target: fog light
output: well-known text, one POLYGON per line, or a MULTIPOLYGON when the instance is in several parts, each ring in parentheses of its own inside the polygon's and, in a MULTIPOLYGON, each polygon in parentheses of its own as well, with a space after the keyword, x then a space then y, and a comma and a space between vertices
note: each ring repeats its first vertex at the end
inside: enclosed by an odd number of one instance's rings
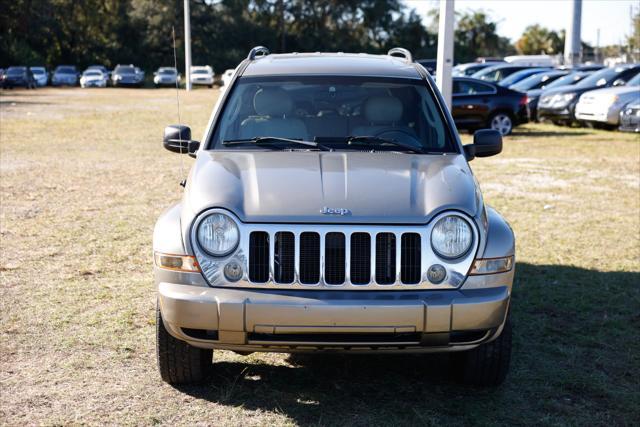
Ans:
POLYGON ((239 280, 242 276, 243 272, 241 265, 236 261, 230 261, 225 265, 224 270, 224 274, 226 278, 230 281, 234 282, 239 280))
POLYGON ((430 266, 427 272, 427 277, 430 282, 434 284, 439 284, 445 279, 446 275, 446 268, 439 264, 435 264, 430 266))

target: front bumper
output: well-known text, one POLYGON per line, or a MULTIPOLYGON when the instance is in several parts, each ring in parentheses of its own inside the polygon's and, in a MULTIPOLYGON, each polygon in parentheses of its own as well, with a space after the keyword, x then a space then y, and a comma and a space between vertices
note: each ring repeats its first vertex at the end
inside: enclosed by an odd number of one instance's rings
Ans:
POLYGON ((572 121, 575 119, 572 106, 570 106, 559 108, 543 107, 539 105, 537 111, 537 118, 541 121, 545 120, 558 121, 572 121))
POLYGON ((595 104, 587 104, 585 105, 578 103, 575 110, 575 117, 579 120, 600 122, 614 125, 618 124, 619 120, 620 107, 616 108, 615 104, 605 109, 601 109, 601 105, 595 104))
MULTIPOLYGON (((159 303, 166 329, 175 337, 197 347, 226 349, 241 351, 265 351, 288 352, 325 350, 375 352, 429 352, 467 350, 498 336, 506 318, 510 300, 510 281, 503 286, 488 288, 424 291, 402 291, 384 292, 378 291, 260 290, 215 288, 164 282, 158 284, 159 303)), ((512 279, 512 273, 504 277, 512 279)))

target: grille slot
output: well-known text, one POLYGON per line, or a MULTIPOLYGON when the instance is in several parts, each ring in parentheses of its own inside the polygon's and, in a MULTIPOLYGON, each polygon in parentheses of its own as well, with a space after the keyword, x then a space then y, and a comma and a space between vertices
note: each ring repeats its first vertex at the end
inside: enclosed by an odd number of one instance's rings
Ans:
POLYGON ((345 237, 343 233, 332 232, 325 235, 325 268, 324 275, 325 283, 335 285, 344 283, 345 279, 345 237))
POLYGON ((416 233, 404 233, 401 238, 401 282, 407 284, 416 284, 420 282, 421 276, 421 236, 416 233))
POLYGON ((394 233, 378 233, 376 239, 376 273, 375 275, 377 284, 392 284, 395 282, 396 270, 396 239, 394 233))
POLYGON ((350 279, 353 284, 364 285, 369 283, 371 279, 371 236, 367 233, 353 233, 351 237, 350 252, 350 279))
POLYGON ((251 232, 250 237, 249 266, 249 278, 252 282, 259 283, 264 283, 268 281, 269 277, 269 236, 267 232, 251 232))
POLYGON ((291 232, 279 232, 275 234, 274 263, 274 278, 277 283, 292 283, 294 280, 295 246, 294 239, 294 234, 291 232))
POLYGON ((318 233, 312 232, 304 232, 300 234, 300 267, 299 265, 300 282, 304 284, 315 284, 319 282, 320 278, 320 237, 318 233))

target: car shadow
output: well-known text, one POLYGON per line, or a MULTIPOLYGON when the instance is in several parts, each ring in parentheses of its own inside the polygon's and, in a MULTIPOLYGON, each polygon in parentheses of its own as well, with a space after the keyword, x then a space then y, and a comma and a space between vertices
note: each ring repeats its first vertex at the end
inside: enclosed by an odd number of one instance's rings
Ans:
POLYGON ((558 137, 569 136, 583 136, 591 134, 586 131, 577 130, 575 131, 569 131, 563 130, 559 126, 558 130, 548 131, 532 130, 528 129, 525 131, 521 131, 515 130, 508 136, 515 137, 538 138, 558 137))
POLYGON ((640 339, 640 316, 633 301, 638 301, 640 288, 640 272, 602 272, 569 266, 517 263, 511 314, 514 328, 513 354, 510 372, 505 383, 497 389, 478 389, 455 382, 456 366, 448 354, 402 355, 294 354, 274 364, 257 357, 214 363, 214 374, 207 384, 196 386, 182 386, 177 389, 196 398, 235 408, 282 414, 296 424, 391 425, 430 424, 436 419, 459 423, 482 422, 477 416, 481 412, 489 423, 495 416, 518 423, 518 411, 530 411, 533 404, 544 407, 548 401, 591 399, 591 387, 601 400, 599 388, 635 387, 628 373, 634 356, 616 350, 640 339), (593 371, 598 369, 598 363, 608 365, 602 385, 594 380, 593 371), (563 345, 575 352, 589 354, 584 360, 567 359, 563 345), (587 393, 573 383, 590 385, 587 393))

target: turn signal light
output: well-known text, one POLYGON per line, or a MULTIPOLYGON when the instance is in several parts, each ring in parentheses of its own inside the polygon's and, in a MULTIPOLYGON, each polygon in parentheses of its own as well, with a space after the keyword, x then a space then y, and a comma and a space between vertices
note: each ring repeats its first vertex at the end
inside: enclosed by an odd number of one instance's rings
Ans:
POLYGON ((200 268, 195 257, 187 255, 178 255, 155 252, 154 255, 155 264, 158 268, 175 271, 192 272, 201 272, 200 268))
POLYGON ((508 257, 498 258, 480 259, 476 259, 473 265, 469 274, 472 275, 483 275, 501 273, 510 271, 513 267, 514 257, 510 256, 508 257))

